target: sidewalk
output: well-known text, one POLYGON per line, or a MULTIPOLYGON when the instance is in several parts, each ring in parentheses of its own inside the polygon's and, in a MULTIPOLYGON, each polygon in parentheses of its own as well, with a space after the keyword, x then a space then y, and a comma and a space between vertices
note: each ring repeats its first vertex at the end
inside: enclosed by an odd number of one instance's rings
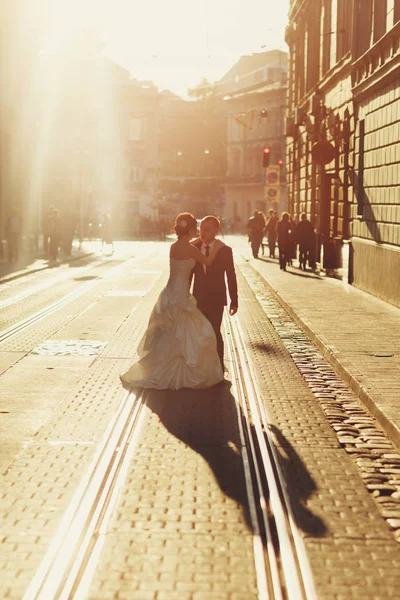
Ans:
POLYGON ((400 310, 387 303, 338 280, 309 272, 300 271, 297 267, 288 267, 287 273, 280 271, 278 261, 264 257, 253 259, 249 249, 244 246, 236 253, 242 255, 265 280, 281 304, 318 347, 340 375, 358 395, 378 421, 395 444, 400 446, 400 310))
MULTIPOLYGON (((29 257, 25 257, 16 263, 10 263, 6 260, 0 260, 0 284, 5 283, 14 279, 52 267, 54 267, 57 263, 51 262, 48 258, 44 257, 44 253, 40 251, 29 257)), ((61 264, 72 262, 91 253, 90 249, 86 248, 84 243, 79 250, 79 243, 76 239, 73 244, 72 253, 70 256, 65 256, 61 251, 57 262, 61 264)))

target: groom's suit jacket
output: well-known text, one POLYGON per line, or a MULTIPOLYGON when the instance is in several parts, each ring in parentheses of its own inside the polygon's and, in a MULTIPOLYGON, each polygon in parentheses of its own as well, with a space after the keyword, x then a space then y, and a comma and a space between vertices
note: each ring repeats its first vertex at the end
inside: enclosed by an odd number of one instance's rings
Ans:
MULTIPOLYGON (((234 266, 232 249, 228 246, 224 246, 219 251, 212 265, 207 267, 205 274, 203 265, 197 261, 192 273, 192 278, 194 274, 193 294, 200 308, 206 304, 223 306, 227 304, 227 297, 226 282, 227 282, 231 304, 238 307, 238 298, 236 274, 234 266)), ((200 249, 201 243, 195 245, 200 249)))

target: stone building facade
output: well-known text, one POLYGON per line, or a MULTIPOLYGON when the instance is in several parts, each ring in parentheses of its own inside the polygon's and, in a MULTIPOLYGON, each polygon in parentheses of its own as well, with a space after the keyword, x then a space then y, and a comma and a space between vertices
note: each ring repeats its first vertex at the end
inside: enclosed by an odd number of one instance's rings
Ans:
POLYGON ((400 0, 292 0, 286 37, 290 49, 289 70, 288 118, 286 124, 289 209, 296 219, 305 211, 317 230, 316 255, 327 269, 337 269, 343 266, 343 249, 348 248, 349 262, 345 264, 345 276, 355 285, 400 306, 400 287, 398 274, 400 263, 400 50, 400 0))
POLYGON ((270 148, 270 165, 276 165, 280 162, 284 163, 285 153, 284 118, 286 107, 287 85, 287 53, 277 50, 242 57, 216 85, 216 95, 224 99, 227 106, 227 171, 224 185, 225 193, 225 217, 234 224, 235 230, 246 230, 247 221, 256 209, 265 212, 270 208, 282 210, 287 202, 284 180, 284 165, 282 165, 282 183, 277 201, 271 201, 265 194, 265 182, 266 171, 263 167, 263 150, 265 146, 270 148))
POLYGON ((400 89, 400 0, 355 0, 354 17, 352 79, 353 100, 356 113, 355 144, 355 171, 357 175, 352 210, 352 246, 354 253, 354 284, 400 307, 400 89))

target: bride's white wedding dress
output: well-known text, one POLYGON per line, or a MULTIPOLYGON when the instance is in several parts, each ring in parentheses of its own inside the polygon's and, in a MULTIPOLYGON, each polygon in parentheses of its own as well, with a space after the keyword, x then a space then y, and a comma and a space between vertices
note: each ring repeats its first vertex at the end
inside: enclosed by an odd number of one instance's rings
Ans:
POLYGON ((216 336, 210 323, 198 309, 195 298, 189 292, 190 274, 196 261, 192 258, 178 260, 170 258, 170 276, 167 284, 160 294, 150 316, 148 326, 138 348, 139 360, 133 364, 129 370, 120 377, 123 383, 138 387, 158 389, 203 388, 211 387, 223 380, 223 373, 216 347, 216 336))

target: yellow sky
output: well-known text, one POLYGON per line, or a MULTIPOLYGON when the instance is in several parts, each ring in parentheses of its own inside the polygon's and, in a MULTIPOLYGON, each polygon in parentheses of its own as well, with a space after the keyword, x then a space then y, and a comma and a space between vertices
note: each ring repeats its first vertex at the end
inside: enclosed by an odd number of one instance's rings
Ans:
POLYGON ((52 44, 66 37, 75 29, 90 28, 100 32, 107 43, 106 54, 130 70, 135 77, 154 81, 161 89, 167 88, 178 94, 184 95, 188 87, 196 85, 202 76, 215 80, 222 76, 242 54, 278 48, 285 50, 284 33, 287 17, 289 0, 263 0, 167 0, 52 0, 52 44))

